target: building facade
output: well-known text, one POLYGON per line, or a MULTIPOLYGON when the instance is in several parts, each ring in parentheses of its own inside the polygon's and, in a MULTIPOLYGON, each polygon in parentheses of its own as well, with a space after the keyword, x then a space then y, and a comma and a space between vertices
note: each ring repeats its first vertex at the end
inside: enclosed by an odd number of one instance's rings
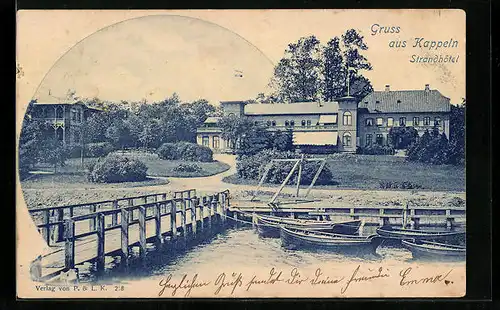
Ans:
POLYGON ((93 113, 100 110, 89 107, 78 101, 72 102, 61 102, 57 103, 35 102, 34 101, 32 117, 38 120, 43 120, 50 124, 53 129, 55 138, 67 146, 80 145, 82 142, 82 128, 84 123, 91 113, 93 113))
MULTIPOLYGON (((261 124, 271 130, 292 130, 294 144, 299 150, 307 151, 320 148, 329 150, 333 152, 356 152, 356 147, 364 147, 376 143, 382 145, 388 145, 388 133, 392 127, 413 126, 421 135, 428 129, 437 128, 449 138, 449 123, 450 99, 444 96, 437 90, 431 90, 427 84, 423 90, 391 91, 388 84, 384 91, 374 91, 358 102, 354 97, 344 97, 331 102, 306 102, 287 104, 249 104, 244 101, 223 101, 221 105, 225 115, 232 115, 248 118, 257 124, 261 124)), ((209 117, 197 131, 197 143, 209 147, 215 152, 230 152, 235 148, 222 138, 222 129, 217 126, 218 118, 209 117)))

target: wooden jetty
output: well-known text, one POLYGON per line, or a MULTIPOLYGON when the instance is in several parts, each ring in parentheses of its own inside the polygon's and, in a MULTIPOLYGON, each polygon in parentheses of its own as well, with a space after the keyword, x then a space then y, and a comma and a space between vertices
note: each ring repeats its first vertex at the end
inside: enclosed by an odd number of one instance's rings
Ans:
POLYGON ((423 226, 444 226, 448 228, 463 225, 466 219, 466 211, 465 207, 442 206, 373 206, 356 206, 336 205, 325 206, 325 201, 321 202, 303 203, 294 204, 290 203, 266 205, 249 204, 245 202, 235 202, 228 208, 231 212, 236 211, 244 218, 251 219, 252 214, 270 214, 280 216, 287 216, 293 218, 307 217, 319 220, 323 219, 338 220, 363 220, 365 225, 374 226, 381 226, 390 225, 401 226, 403 221, 403 213, 408 212, 406 219, 410 224, 411 228, 416 229, 423 226))
POLYGON ((47 243, 53 251, 34 261, 36 271, 31 276, 36 280, 43 281, 74 269, 78 265, 88 262, 95 263, 96 270, 100 272, 104 270, 106 256, 120 256, 120 264, 128 265, 132 247, 138 247, 140 258, 145 257, 148 242, 159 248, 173 246, 168 249, 185 248, 190 241, 203 239, 225 226, 226 216, 230 203, 229 190, 197 198, 195 189, 175 192, 173 197, 167 199, 167 194, 154 194, 82 204, 33 209, 29 211, 33 217, 37 226, 47 243), (41 224, 36 222, 41 218, 41 224))

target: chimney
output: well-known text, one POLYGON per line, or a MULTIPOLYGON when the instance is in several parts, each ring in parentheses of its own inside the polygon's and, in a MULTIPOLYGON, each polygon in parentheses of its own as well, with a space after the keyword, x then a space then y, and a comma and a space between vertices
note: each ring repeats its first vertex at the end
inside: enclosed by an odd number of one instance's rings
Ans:
POLYGON ((425 90, 426 92, 430 91, 430 85, 429 84, 425 84, 425 90))
POLYGON ((390 91, 390 85, 388 84, 386 85, 385 86, 385 91, 390 91))

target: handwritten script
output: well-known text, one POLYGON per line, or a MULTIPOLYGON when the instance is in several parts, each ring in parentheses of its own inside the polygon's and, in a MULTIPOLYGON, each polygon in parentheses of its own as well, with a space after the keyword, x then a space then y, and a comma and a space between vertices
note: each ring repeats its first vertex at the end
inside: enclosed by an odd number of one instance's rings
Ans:
POLYGON ((249 275, 238 272, 220 273, 214 278, 202 279, 198 273, 191 275, 185 274, 174 281, 172 273, 160 279, 158 296, 173 297, 177 296, 188 297, 196 290, 211 290, 215 297, 223 295, 235 295, 240 290, 248 292, 259 286, 272 286, 276 285, 295 286, 331 286, 333 290, 338 290, 342 296, 351 288, 362 283, 370 283, 375 285, 384 279, 397 282, 399 286, 404 287, 442 283, 449 285, 454 283, 448 279, 454 269, 450 269, 445 272, 429 275, 420 275, 410 267, 399 270, 390 270, 382 266, 378 268, 364 268, 359 264, 354 270, 348 270, 340 275, 318 268, 311 274, 303 274, 297 267, 290 270, 279 270, 273 267, 269 270, 268 274, 264 276, 251 274, 249 275))

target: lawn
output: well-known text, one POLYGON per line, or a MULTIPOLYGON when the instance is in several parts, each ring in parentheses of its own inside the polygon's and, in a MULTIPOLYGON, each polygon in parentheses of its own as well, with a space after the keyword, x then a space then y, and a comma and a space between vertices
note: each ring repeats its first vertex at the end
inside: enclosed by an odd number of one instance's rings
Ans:
MULTIPOLYGON (((159 158, 157 154, 138 151, 118 151, 117 153, 129 157, 138 159, 144 163, 148 168, 147 174, 150 176, 159 177, 204 177, 214 175, 228 170, 230 166, 224 163, 218 161, 208 162, 190 162, 179 160, 163 160, 159 158), (201 172, 182 172, 173 170, 181 164, 187 164, 195 164, 201 168, 201 172)), ((56 168, 58 173, 68 174, 75 174, 79 173, 84 174, 87 168, 96 162, 99 158, 84 158, 84 165, 81 164, 81 159, 77 158, 67 159, 65 166, 56 168)), ((49 172, 53 172, 53 167, 39 167, 37 170, 49 172)))
MULTIPOLYGON (((328 166, 332 172, 334 185, 326 186, 318 186, 318 188, 370 189, 377 190, 383 189, 380 183, 389 181, 396 182, 410 182, 418 186, 423 190, 450 191, 465 191, 465 171, 464 167, 448 165, 433 165, 421 163, 408 162, 402 157, 379 155, 351 155, 347 156, 340 156, 334 157, 328 160, 328 166)), ((223 178, 226 183, 241 184, 247 184, 254 185, 258 183, 258 180, 251 180, 239 179, 236 174, 223 178)))

